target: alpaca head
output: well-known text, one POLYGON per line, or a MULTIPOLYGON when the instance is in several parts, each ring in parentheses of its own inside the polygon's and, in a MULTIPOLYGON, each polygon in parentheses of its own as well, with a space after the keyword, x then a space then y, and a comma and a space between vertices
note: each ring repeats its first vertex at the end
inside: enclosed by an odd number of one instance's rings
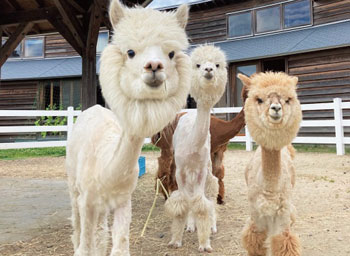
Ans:
POLYGON ((192 82, 191 86, 190 93, 193 96, 197 103, 207 105, 211 107, 215 105, 219 100, 224 92, 227 81, 227 67, 225 54, 219 48, 212 45, 206 45, 195 48, 191 55, 192 69, 192 82))
POLYGON ((102 91, 108 105, 116 115, 124 131, 134 135, 138 135, 142 137, 149 136, 159 131, 170 121, 174 118, 176 113, 185 103, 189 88, 191 70, 189 57, 182 52, 188 47, 188 40, 184 29, 188 18, 188 7, 184 5, 179 7, 176 12, 161 12, 151 9, 138 7, 129 9, 122 6, 119 0, 112 0, 109 11, 110 19, 114 29, 113 41, 104 49, 101 58, 100 79, 102 91))
POLYGON ((245 103, 245 118, 249 131, 256 142, 266 148, 271 149, 278 150, 292 142, 298 131, 302 116, 300 104, 297 96, 296 89, 298 78, 290 76, 282 72, 277 73, 272 72, 253 74, 250 78, 239 73, 238 77, 248 89, 248 97, 245 103))

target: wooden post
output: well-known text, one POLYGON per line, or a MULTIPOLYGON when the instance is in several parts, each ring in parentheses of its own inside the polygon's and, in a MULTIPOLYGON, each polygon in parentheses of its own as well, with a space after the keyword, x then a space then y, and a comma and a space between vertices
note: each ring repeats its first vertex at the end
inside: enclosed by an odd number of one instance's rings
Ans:
POLYGON ((67 109, 67 136, 67 140, 69 139, 72 132, 74 121, 74 108, 71 106, 70 105, 67 109))
POLYGON ((245 131, 246 143, 246 151, 253 151, 253 141, 248 129, 246 125, 245 127, 245 131))
POLYGON ((336 151, 337 155, 344 155, 345 153, 344 137, 343 122, 342 123, 343 117, 342 108, 341 106, 342 102, 341 98, 335 98, 333 99, 334 105, 334 111, 335 127, 336 147, 336 151))
POLYGON ((89 21, 87 35, 86 47, 83 49, 82 62, 82 82, 81 93, 82 109, 84 110, 96 104, 97 100, 96 89, 97 85, 96 68, 96 49, 98 36, 99 32, 100 24, 102 20, 102 15, 98 5, 94 2, 92 5, 89 21))
MULTIPOLYGON (((3 29, 0 25, 0 56, 2 56, 2 39, 3 33, 3 29)), ((0 86, 1 84, 1 65, 0 67, 0 86)))

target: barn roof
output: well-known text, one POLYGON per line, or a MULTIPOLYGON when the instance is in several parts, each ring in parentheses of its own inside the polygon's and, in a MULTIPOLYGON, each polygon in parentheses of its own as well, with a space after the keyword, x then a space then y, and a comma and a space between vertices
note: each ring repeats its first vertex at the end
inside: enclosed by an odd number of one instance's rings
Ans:
MULTIPOLYGON (((350 42, 349 38, 350 32, 350 21, 297 30, 280 33, 248 38, 239 40, 220 42, 215 44, 226 52, 228 62, 234 62, 264 58, 281 56, 341 47, 350 46, 350 42)), ((3 65, 1 75, 1 80, 22 80, 43 79, 67 77, 77 77, 81 76, 81 57, 70 57, 72 58, 50 59, 20 60, 9 60, 3 65)), ((97 57, 97 74, 99 69, 99 57, 97 57)))

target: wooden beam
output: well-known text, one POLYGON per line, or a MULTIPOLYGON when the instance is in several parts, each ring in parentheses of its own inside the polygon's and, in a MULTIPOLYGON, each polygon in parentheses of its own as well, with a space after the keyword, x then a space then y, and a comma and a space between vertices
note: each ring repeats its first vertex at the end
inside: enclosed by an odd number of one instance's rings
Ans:
POLYGON ((80 13, 84 13, 87 11, 81 6, 80 6, 78 2, 75 1, 77 0, 67 0, 68 3, 73 7, 80 13))
POLYGON ((87 42, 86 47, 83 51, 82 62, 82 81, 81 94, 82 106, 83 110, 96 104, 97 100, 96 93, 97 88, 96 65, 96 48, 99 31, 100 25, 102 20, 102 16, 101 11, 95 0, 92 5, 89 22, 87 34, 87 42))
MULTIPOLYGON (((2 41, 3 33, 3 29, 4 28, 0 27, 0 56, 2 56, 2 41)), ((0 67, 0 87, 1 85, 1 65, 0 67)))
POLYGON ((45 7, 45 3, 44 0, 35 0, 35 1, 37 4, 39 8, 41 8, 45 7))
POLYGON ((142 7, 145 7, 149 5, 152 1, 153 0, 146 0, 142 3, 142 7))
POLYGON ((76 16, 77 15, 67 3, 65 0, 54 0, 54 2, 60 13, 63 18, 64 23, 66 24, 68 28, 75 38, 79 46, 83 48, 85 44, 86 38, 83 32, 82 26, 76 16))
POLYGON ((102 15, 102 21, 107 28, 111 31, 112 29, 112 25, 109 19, 108 8, 108 4, 109 4, 107 0, 99 0, 101 1, 96 1, 96 3, 100 10, 102 15))
POLYGON ((33 23, 21 23, 16 29, 16 30, 1 48, 0 64, 0 68, 3 65, 8 58, 25 36, 31 29, 33 25, 33 23))
POLYGON ((47 18, 52 17, 57 17, 59 14, 57 8, 53 7, 46 7, 44 8, 40 8, 27 11, 15 11, 11 13, 1 13, 1 10, 0 13, 0 25, 6 25, 24 23, 37 21, 49 19, 47 18))
POLYGON ((61 18, 54 17, 50 17, 48 20, 57 30, 68 42, 75 50, 81 57, 82 55, 82 50, 84 47, 84 46, 82 47, 80 46, 73 35, 68 28, 63 22, 61 18))

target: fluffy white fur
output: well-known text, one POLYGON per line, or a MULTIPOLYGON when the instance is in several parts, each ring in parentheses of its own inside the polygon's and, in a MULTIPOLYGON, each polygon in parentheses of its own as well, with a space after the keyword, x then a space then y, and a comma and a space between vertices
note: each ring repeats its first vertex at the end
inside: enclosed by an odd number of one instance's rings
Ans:
POLYGON ((173 136, 174 154, 176 166, 176 179, 178 186, 178 190, 173 192, 165 205, 167 212, 173 217, 172 232, 172 238, 169 244, 171 246, 178 247, 182 246, 182 240, 183 232, 187 217, 189 213, 191 214, 192 230, 194 226, 194 219, 198 231, 199 251, 212 251, 210 243, 210 238, 211 228, 216 232, 216 224, 215 207, 213 201, 208 199, 206 193, 206 189, 213 191, 215 196, 217 190, 217 179, 211 174, 210 145, 210 136, 209 132, 210 118, 210 110, 220 98, 224 92, 227 80, 227 75, 225 55, 220 49, 209 45, 197 47, 191 54, 192 68, 192 73, 191 94, 197 102, 197 114, 193 114, 189 113, 183 116, 179 121, 173 136), (216 188, 212 189, 214 183, 216 188))
POLYGON ((113 213, 112 241, 113 245, 110 255, 129 255, 129 227, 131 219, 131 195, 137 183, 138 172, 137 161, 145 136, 150 136, 160 130, 171 120, 184 104, 189 90, 191 69, 189 57, 182 52, 188 45, 184 27, 187 21, 188 11, 187 6, 181 6, 176 12, 163 13, 150 9, 136 8, 127 10, 117 0, 113 0, 110 7, 110 16, 115 32, 112 43, 104 49, 101 59, 100 79, 103 95, 112 111, 98 106, 91 107, 82 113, 77 120, 67 146, 67 158, 66 162, 72 209, 72 223, 74 231, 72 239, 76 256, 86 255, 97 256, 106 254, 107 250, 108 234, 107 217, 109 213, 113 213), (128 54, 132 49, 134 54, 128 54))
POLYGON ((245 105, 245 113, 246 123, 252 136, 260 145, 246 169, 246 178, 251 215, 243 234, 243 245, 248 252, 248 256, 300 256, 301 249, 298 237, 291 232, 291 226, 294 220, 295 210, 291 200, 291 193, 295 180, 295 173, 292 159, 294 155, 294 149, 290 144, 297 133, 302 117, 300 104, 297 98, 296 90, 297 78, 289 76, 284 73, 276 73, 269 72, 252 75, 251 79, 241 74, 238 76, 248 88, 249 92, 245 105))

